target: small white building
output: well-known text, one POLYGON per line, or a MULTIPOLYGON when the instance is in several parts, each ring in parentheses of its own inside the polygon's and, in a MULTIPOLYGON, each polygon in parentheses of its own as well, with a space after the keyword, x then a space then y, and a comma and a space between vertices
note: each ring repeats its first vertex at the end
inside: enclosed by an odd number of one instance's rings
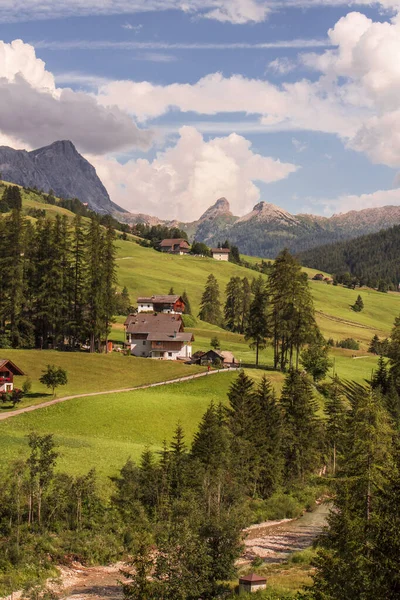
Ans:
POLYGON ((265 590, 267 586, 267 580, 265 577, 259 576, 253 573, 249 575, 239 579, 239 593, 254 593, 260 590, 265 590))
POLYGON ((215 260, 224 261, 229 261, 230 249, 228 248, 214 248, 210 251, 212 251, 212 256, 215 260))
POLYGON ((138 313, 154 312, 174 314, 182 314, 185 308, 185 304, 180 295, 154 295, 150 297, 141 297, 137 298, 138 309, 138 313))

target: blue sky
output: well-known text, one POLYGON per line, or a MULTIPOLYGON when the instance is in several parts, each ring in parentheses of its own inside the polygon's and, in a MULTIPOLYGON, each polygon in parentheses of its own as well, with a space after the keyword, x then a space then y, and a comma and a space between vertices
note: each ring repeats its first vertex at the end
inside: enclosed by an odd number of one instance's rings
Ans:
POLYGON ((226 196, 236 214, 246 214, 260 199, 276 204, 293 213, 310 212, 324 215, 378 205, 399 204, 400 128, 399 108, 400 66, 400 24, 394 0, 348 2, 321 0, 290 0, 286 2, 263 0, 164 0, 68 0, 3 0, 0 9, 0 111, 0 143, 33 149, 62 137, 71 139, 97 169, 114 201, 134 212, 143 212, 166 218, 195 219, 220 196, 226 196))

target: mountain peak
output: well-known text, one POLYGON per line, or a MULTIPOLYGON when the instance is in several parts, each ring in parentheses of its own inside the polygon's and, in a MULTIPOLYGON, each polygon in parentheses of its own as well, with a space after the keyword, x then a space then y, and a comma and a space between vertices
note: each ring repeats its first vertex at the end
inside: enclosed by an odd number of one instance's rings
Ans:
POLYGON ((297 223, 297 219, 287 211, 271 203, 262 201, 255 205, 252 211, 239 219, 238 223, 250 220, 254 220, 266 222, 297 223))
POLYGON ((200 221, 214 219, 219 216, 232 216, 230 209, 230 204, 226 198, 222 197, 216 201, 213 205, 206 210, 204 214, 200 217, 200 221))

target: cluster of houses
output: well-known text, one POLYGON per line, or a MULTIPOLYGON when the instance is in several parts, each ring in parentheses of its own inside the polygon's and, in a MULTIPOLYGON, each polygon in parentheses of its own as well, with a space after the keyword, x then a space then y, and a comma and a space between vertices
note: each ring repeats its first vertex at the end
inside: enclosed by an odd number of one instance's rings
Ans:
POLYGON ((133 356, 166 360, 181 360, 195 364, 206 365, 218 363, 224 366, 238 366, 236 359, 231 352, 223 352, 216 350, 192 353, 193 333, 185 332, 182 316, 185 309, 185 303, 180 295, 156 295, 137 298, 138 307, 136 312, 129 315, 125 321, 126 344, 133 356))
MULTIPOLYGON (((183 255, 188 254, 190 250, 190 246, 186 239, 180 238, 174 239, 164 239, 160 244, 160 250, 163 252, 176 255, 183 255)), ((224 261, 229 261, 230 249, 226 248, 211 248, 212 256, 215 260, 224 261)))

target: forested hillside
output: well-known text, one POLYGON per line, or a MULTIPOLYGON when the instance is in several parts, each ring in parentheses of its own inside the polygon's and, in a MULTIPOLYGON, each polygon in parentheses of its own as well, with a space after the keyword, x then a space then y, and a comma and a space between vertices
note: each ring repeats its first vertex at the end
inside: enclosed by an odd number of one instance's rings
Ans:
POLYGON ((299 254, 298 257, 303 265, 334 274, 339 282, 347 284, 355 279, 354 283, 380 289, 384 291, 389 288, 397 289, 400 279, 400 265, 398 260, 400 249, 400 226, 395 226, 389 229, 357 238, 353 240, 340 242, 315 248, 299 254))

